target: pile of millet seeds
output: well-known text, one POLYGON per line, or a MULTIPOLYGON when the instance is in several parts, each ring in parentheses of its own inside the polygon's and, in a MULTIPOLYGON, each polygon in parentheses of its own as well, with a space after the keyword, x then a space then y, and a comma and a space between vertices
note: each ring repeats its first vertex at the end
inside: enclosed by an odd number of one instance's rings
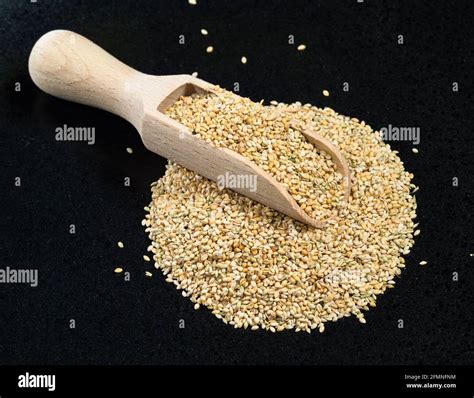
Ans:
POLYGON ((148 249, 152 253, 155 264, 195 307, 205 306, 220 320, 237 328, 264 329, 274 332, 289 329, 309 332, 314 329, 324 332, 326 322, 353 315, 365 324, 364 311, 376 306, 376 297, 395 285, 394 279, 405 265, 403 255, 408 254, 413 243, 414 219, 416 215, 416 201, 411 192, 415 187, 411 182, 413 175, 406 171, 396 152, 383 142, 379 134, 359 120, 341 115, 329 108, 322 109, 306 104, 296 103, 289 105, 272 101, 268 107, 219 88, 217 94, 197 94, 181 98, 166 111, 167 115, 189 128, 195 135, 220 147, 227 147, 245 156, 270 173, 285 186, 305 212, 315 219, 328 219, 328 227, 321 229, 313 228, 227 189, 219 189, 218 185, 178 165, 170 163, 164 176, 152 184, 152 199, 143 223, 152 242, 148 249), (337 145, 347 160, 351 169, 352 191, 349 201, 344 200, 341 178, 329 155, 315 148, 301 134, 302 128, 309 128, 337 145))

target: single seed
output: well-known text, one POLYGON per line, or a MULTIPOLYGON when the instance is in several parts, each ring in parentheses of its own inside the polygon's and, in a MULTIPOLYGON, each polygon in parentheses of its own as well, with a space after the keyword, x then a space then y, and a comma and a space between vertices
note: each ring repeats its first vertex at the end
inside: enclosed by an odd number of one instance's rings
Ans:
POLYGON ((152 277, 153 274, 149 271, 146 271, 145 274, 147 277, 152 277))
POLYGON ((201 34, 204 35, 208 35, 208 31, 205 29, 201 29, 201 34))
POLYGON ((241 62, 242 64, 246 64, 247 62, 247 58, 244 56, 241 57, 241 62))
POLYGON ((126 150, 129 154, 132 154, 133 153, 133 149, 129 147, 127 147, 126 150))
POLYGON ((192 73, 193 78, 194 77, 197 77, 198 75, 198 71, 197 73, 196 71, 192 73))
POLYGON ((191 5, 196 5, 197 4, 197 0, 188 0, 188 3, 191 5))
POLYGON ((417 148, 412 148, 412 152, 416 154, 420 152, 419 151, 417 148))
POLYGON ((429 263, 426 261, 422 261, 418 264, 423 265, 425 265, 429 263))
POLYGON ((417 236, 422 232, 420 230, 416 230, 413 235, 416 236, 417 236))
POLYGON ((194 306, 194 309, 197 310, 200 308, 200 304, 198 303, 197 302, 194 306))
POLYGON ((117 244, 119 248, 124 248, 124 246, 123 242, 119 241, 118 240, 117 244))
POLYGON ((328 97, 330 95, 328 90, 323 90, 323 92, 322 92, 324 96, 328 97))
POLYGON ((118 274, 123 272, 123 268, 118 267, 114 269, 114 272, 118 274))
POLYGON ((304 51, 306 49, 306 45, 302 44, 300 44, 299 46, 298 44, 297 50, 300 51, 304 51))
POLYGON ((206 48, 206 52, 208 53, 212 53, 214 49, 213 46, 209 46, 206 48))
POLYGON ((149 256, 145 255, 143 255, 143 259, 146 261, 151 261, 149 256))

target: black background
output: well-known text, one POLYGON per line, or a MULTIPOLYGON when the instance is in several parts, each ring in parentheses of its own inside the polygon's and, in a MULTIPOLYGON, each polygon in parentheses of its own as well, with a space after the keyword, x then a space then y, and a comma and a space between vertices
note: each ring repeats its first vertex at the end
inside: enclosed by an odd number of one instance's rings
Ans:
POLYGON ((39 268, 39 287, 0 284, 0 364, 457 364, 474 364, 473 313, 473 218, 473 112, 472 69, 474 65, 474 8, 469 1, 363 1, 200 1, 193 7, 185 1, 108 1, 1 0, 0 12, 1 146, 0 267, 39 268), (30 49, 41 35, 52 29, 69 29, 90 38, 124 62, 144 72, 154 74, 199 73, 199 77, 229 89, 239 81, 241 95, 255 99, 309 102, 360 118, 376 129, 388 125, 421 127, 420 154, 411 153, 411 142, 392 143, 421 188, 417 195, 421 233, 394 288, 378 299, 377 307, 366 314, 367 324, 362 325, 354 317, 327 324, 324 334, 287 332, 275 334, 237 330, 222 323, 205 309, 198 310, 156 271, 150 281, 143 273, 152 266, 141 259, 149 243, 140 222, 150 198, 149 184, 164 173, 165 160, 145 150, 132 126, 112 114, 52 98, 35 87, 28 76, 27 61, 30 49), (55 142, 53 129, 63 125, 96 127, 96 144, 55 142), (117 265, 132 273, 129 283, 112 272, 117 265), (295 51, 299 42, 307 45, 306 52, 295 51), (125 176, 131 177, 131 188, 122 185, 125 176), (185 34, 186 45, 178 44, 178 35, 185 34), (22 92, 14 92, 14 82, 21 82, 22 92), (350 82, 350 92, 342 92, 343 82, 350 82), (185 319, 186 329, 178 329, 178 319, 185 319), (17 175, 23 180, 20 188, 13 186, 17 175), (296 45, 288 45, 289 34, 295 35, 296 45), (459 177, 459 189, 452 186, 452 177, 459 177), (69 234, 69 224, 76 224, 76 235, 69 234), (459 92, 452 92, 452 82, 459 82, 459 92), (397 44, 397 35, 404 35, 404 45, 397 44), (459 272, 459 282, 452 281, 452 272, 459 272), (76 329, 69 329, 69 319, 76 320, 76 329), (208 45, 215 46, 212 55, 204 51, 208 45), (243 54, 249 59, 245 66, 239 62, 243 54), (122 250, 115 245, 119 239, 126 244, 122 250), (330 98, 323 97, 322 89, 330 90, 330 98), (201 27, 210 31, 207 37, 200 34, 201 27), (404 320, 404 329, 397 328, 398 319, 404 320), (127 154, 125 147, 133 147, 134 155, 127 154), (430 262, 424 267, 418 264, 422 259, 430 262))

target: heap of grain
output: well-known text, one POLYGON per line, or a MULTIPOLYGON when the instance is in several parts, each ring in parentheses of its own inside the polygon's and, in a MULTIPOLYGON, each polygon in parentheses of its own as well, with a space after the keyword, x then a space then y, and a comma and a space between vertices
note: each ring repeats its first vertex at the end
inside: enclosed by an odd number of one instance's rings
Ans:
POLYGON ((193 130, 200 138, 234 150, 247 157, 276 177, 284 185, 307 213, 318 220, 331 216, 325 229, 312 228, 227 189, 221 191, 216 184, 178 165, 170 164, 163 178, 152 184, 152 201, 143 223, 152 241, 150 248, 155 264, 178 289, 195 304, 196 310, 201 305, 208 307, 216 317, 236 327, 277 331, 293 328, 306 331, 316 328, 322 333, 326 321, 333 321, 352 314, 365 323, 363 312, 376 304, 376 297, 395 284, 394 278, 404 266, 403 254, 407 254, 412 246, 416 203, 410 192, 412 175, 406 171, 396 153, 365 123, 339 114, 328 108, 323 109, 298 103, 290 105, 272 102, 271 106, 256 103, 221 89, 219 95, 196 95, 182 98, 166 111, 168 115, 193 130), (348 203, 342 199, 341 179, 328 155, 315 149, 300 133, 302 127, 311 129, 337 145, 349 163, 352 174, 352 194, 348 203))

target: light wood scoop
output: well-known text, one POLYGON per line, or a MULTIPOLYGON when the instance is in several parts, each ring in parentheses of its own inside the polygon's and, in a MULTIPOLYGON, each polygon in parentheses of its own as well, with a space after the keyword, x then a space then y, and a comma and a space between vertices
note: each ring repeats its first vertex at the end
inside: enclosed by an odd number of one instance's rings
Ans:
MULTIPOLYGON (((257 176, 257 188, 254 192, 246 188, 237 188, 233 190, 309 225, 316 227, 324 227, 324 220, 315 220, 306 214, 282 185, 272 176, 243 156, 231 150, 219 148, 194 136, 189 129, 164 114, 167 108, 182 96, 205 92, 216 93, 212 84, 188 75, 155 76, 142 73, 124 64, 95 44, 78 34, 64 30, 55 30, 45 34, 34 45, 29 58, 29 72, 34 83, 44 91, 56 97, 106 110, 122 117, 134 125, 140 134, 146 148, 187 168, 211 180, 216 181, 227 172, 236 176, 257 176)), ((326 139, 311 131, 303 131, 310 142, 330 154, 344 178, 346 196, 350 194, 350 175, 347 163, 338 149, 326 139)))

